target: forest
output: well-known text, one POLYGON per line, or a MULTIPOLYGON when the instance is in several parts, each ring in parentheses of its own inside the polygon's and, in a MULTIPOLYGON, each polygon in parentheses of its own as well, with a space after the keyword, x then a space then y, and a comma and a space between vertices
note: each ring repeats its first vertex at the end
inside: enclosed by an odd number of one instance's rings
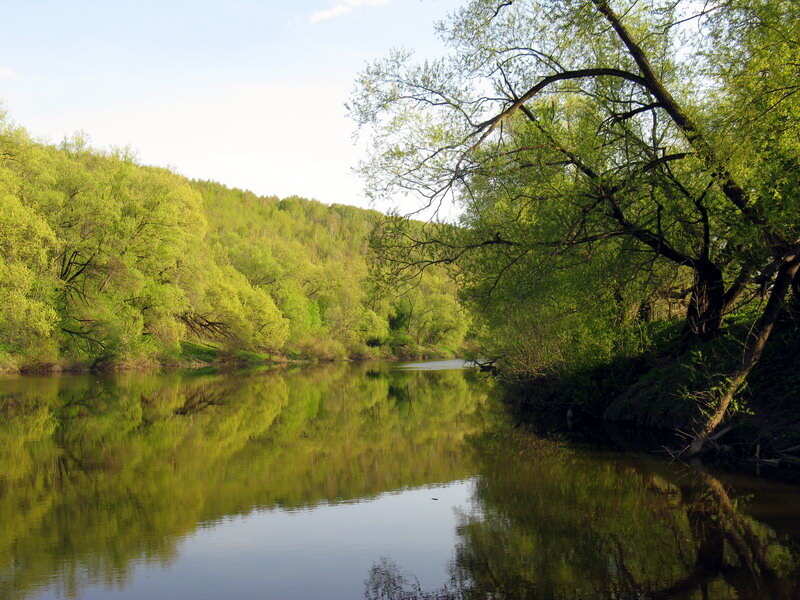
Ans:
POLYGON ((416 286, 391 295, 371 282, 367 257, 368 238, 379 213, 341 205, 330 206, 299 198, 262 197, 207 181, 191 181, 167 170, 139 165, 129 151, 94 151, 81 135, 56 146, 40 144, 5 117, 0 126, 0 372, 145 367, 227 361, 237 363, 307 359, 318 360, 449 356, 461 349, 470 321, 456 301, 455 287, 442 270, 429 274, 416 286))
POLYGON ((448 265, 474 318, 483 353, 506 377, 521 382, 526 403, 562 415, 568 411, 683 431, 686 456, 706 450, 734 427, 749 456, 768 446, 775 457, 800 447, 797 416, 800 286, 800 4, 786 0, 651 0, 647 2, 610 2, 606 0, 472 0, 436 26, 446 54, 422 60, 401 49, 366 66, 356 83, 348 109, 375 150, 361 168, 374 198, 390 198, 400 193, 416 198, 416 208, 437 213, 420 231, 402 212, 384 220, 372 240, 387 279, 412 280, 430 268, 448 265), (756 416, 744 430, 734 416, 756 416))

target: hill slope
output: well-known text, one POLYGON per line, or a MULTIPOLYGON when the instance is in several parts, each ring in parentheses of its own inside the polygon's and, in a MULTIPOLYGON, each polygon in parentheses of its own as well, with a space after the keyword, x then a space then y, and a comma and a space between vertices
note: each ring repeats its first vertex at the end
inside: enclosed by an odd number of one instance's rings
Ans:
POLYGON ((124 152, 99 153, 77 138, 56 147, 35 143, 24 131, 0 122, 0 367, 5 370, 167 362, 218 357, 366 358, 447 355, 462 345, 468 321, 456 302, 455 289, 442 272, 428 273, 419 286, 402 297, 382 298, 368 281, 368 237, 380 213, 295 198, 263 197, 210 182, 192 181, 164 169, 142 166, 124 152))

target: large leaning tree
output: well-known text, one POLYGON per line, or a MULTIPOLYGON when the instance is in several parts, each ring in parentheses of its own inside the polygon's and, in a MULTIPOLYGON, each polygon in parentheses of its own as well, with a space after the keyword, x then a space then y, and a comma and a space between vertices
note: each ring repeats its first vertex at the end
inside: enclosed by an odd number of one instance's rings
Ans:
MULTIPOLYGON (((397 198, 400 193, 416 199, 416 208, 438 209, 451 202, 460 208, 463 227, 408 228, 401 217, 388 222, 379 242, 383 260, 399 276, 408 276, 430 264, 464 265, 491 254, 496 282, 512 275, 521 257, 535 255, 542 262, 564 263, 570 257, 590 261, 604 250, 637 255, 624 268, 655 273, 674 272, 684 282, 685 336, 702 342, 718 336, 724 315, 756 297, 761 302, 739 366, 718 396, 714 412, 698 431, 690 450, 696 453, 725 417, 730 402, 756 364, 791 292, 798 296, 800 252, 800 3, 792 0, 474 0, 439 25, 439 33, 451 51, 443 57, 416 63, 410 52, 398 51, 366 68, 348 107, 373 142, 373 154, 364 167, 369 189, 375 197, 397 198)), ((664 277, 639 278, 662 284, 664 277)))

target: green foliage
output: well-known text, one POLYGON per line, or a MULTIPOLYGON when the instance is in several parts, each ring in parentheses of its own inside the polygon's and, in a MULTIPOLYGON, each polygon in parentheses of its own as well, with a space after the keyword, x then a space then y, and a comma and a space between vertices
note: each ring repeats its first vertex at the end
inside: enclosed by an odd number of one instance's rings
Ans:
POLYGON ((461 298, 471 310, 484 357, 495 359, 501 372, 514 377, 551 382, 563 376, 578 403, 602 403, 601 392, 620 393, 635 380, 628 376, 591 391, 603 370, 617 372, 650 359, 654 350, 675 364, 661 365, 630 394, 662 412, 682 394, 713 429, 719 425, 772 335, 786 323, 776 317, 800 296, 800 90, 798 84, 800 5, 792 1, 754 0, 710 1, 702 7, 690 0, 522 0, 511 2, 471 0, 437 26, 448 49, 439 59, 414 62, 410 53, 396 52, 369 65, 360 77, 348 108, 373 145, 362 172, 374 196, 405 194, 434 209, 452 201, 459 215, 454 223, 421 226, 398 217, 386 219, 373 242, 387 277, 400 282, 436 265, 447 264, 461 284, 461 298), (735 314, 738 325, 726 331, 725 318, 735 314), (709 347, 695 351, 698 341, 709 347))
POLYGON ((211 346, 189 342, 181 342, 181 356, 190 360, 210 363, 216 361, 220 355, 219 349, 211 346))
MULTIPOLYGON (((389 320, 397 300, 379 297, 369 279, 366 256, 368 236, 379 214, 345 206, 327 206, 298 198, 268 198, 206 182, 188 180, 166 170, 142 166, 124 152, 100 153, 89 148, 85 140, 77 136, 56 147, 35 143, 22 131, 0 120, 0 366, 4 369, 99 363, 123 365, 182 359, 210 361, 209 352, 196 350, 211 346, 219 359, 225 355, 252 360, 282 355, 322 359, 389 357, 396 347, 389 344, 389 320)), ((410 326, 415 328, 415 347, 400 354, 448 354, 459 348, 468 322, 454 301, 454 285, 440 272, 426 276, 424 292, 416 292, 415 303, 429 305, 410 326)))
MULTIPOLYGON (((741 349, 750 331, 751 317, 745 314, 732 317, 727 324, 725 334, 711 341, 684 348, 674 340, 680 339, 681 322, 653 322, 644 327, 643 337, 649 341, 649 349, 641 353, 620 353, 598 360, 575 361, 556 371, 540 375, 532 387, 527 379, 509 384, 509 402, 530 418, 547 421, 554 413, 560 422, 569 407, 589 417, 665 430, 690 430, 716 408, 716 392, 728 384, 728 374, 741 362, 741 349)), ((728 417, 737 427, 725 436, 725 442, 749 458, 757 444, 763 456, 774 455, 800 444, 800 432, 795 419, 800 349, 800 330, 794 317, 787 315, 762 358, 753 370, 747 384, 731 404, 728 417)))
POLYGON ((56 244, 56 237, 45 221, 13 195, 12 177, 0 169, 0 183, 8 184, 0 189, 0 306, 4 306, 0 315, 0 351, 15 352, 37 352, 53 332, 57 321, 57 313, 52 309, 53 283, 47 277, 48 258, 53 255, 56 244))

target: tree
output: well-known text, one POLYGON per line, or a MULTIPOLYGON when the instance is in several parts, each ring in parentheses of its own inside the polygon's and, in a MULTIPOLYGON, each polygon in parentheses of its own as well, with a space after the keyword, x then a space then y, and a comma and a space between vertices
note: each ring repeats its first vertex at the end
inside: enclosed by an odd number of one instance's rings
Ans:
POLYGON ((363 168, 373 195, 414 194, 433 211, 452 201, 462 207, 461 229, 433 224, 424 235, 410 235, 400 222, 391 220, 378 249, 397 274, 409 274, 435 263, 457 264, 474 289, 475 261, 495 274, 489 293, 520 264, 535 264, 547 274, 567 269, 570 261, 627 253, 613 278, 644 283, 644 298, 658 294, 685 296, 685 331, 689 337, 705 342, 719 335, 723 316, 738 306, 745 291, 761 290, 769 298, 746 343, 742 363, 719 398, 715 412, 699 430, 692 451, 698 451, 723 418, 732 399, 759 358, 800 269, 800 196, 797 185, 796 98, 798 4, 755 0, 709 2, 702 5, 687 1, 609 2, 602 0, 473 1, 439 26, 439 33, 454 51, 444 58, 413 65, 409 53, 398 52, 369 66, 359 80, 349 109, 360 125, 370 131, 376 151, 363 168), (664 288, 664 268, 671 270, 673 283, 685 288, 664 288), (779 144, 770 145, 778 122, 779 144), (752 169, 769 163, 763 174, 752 169))

